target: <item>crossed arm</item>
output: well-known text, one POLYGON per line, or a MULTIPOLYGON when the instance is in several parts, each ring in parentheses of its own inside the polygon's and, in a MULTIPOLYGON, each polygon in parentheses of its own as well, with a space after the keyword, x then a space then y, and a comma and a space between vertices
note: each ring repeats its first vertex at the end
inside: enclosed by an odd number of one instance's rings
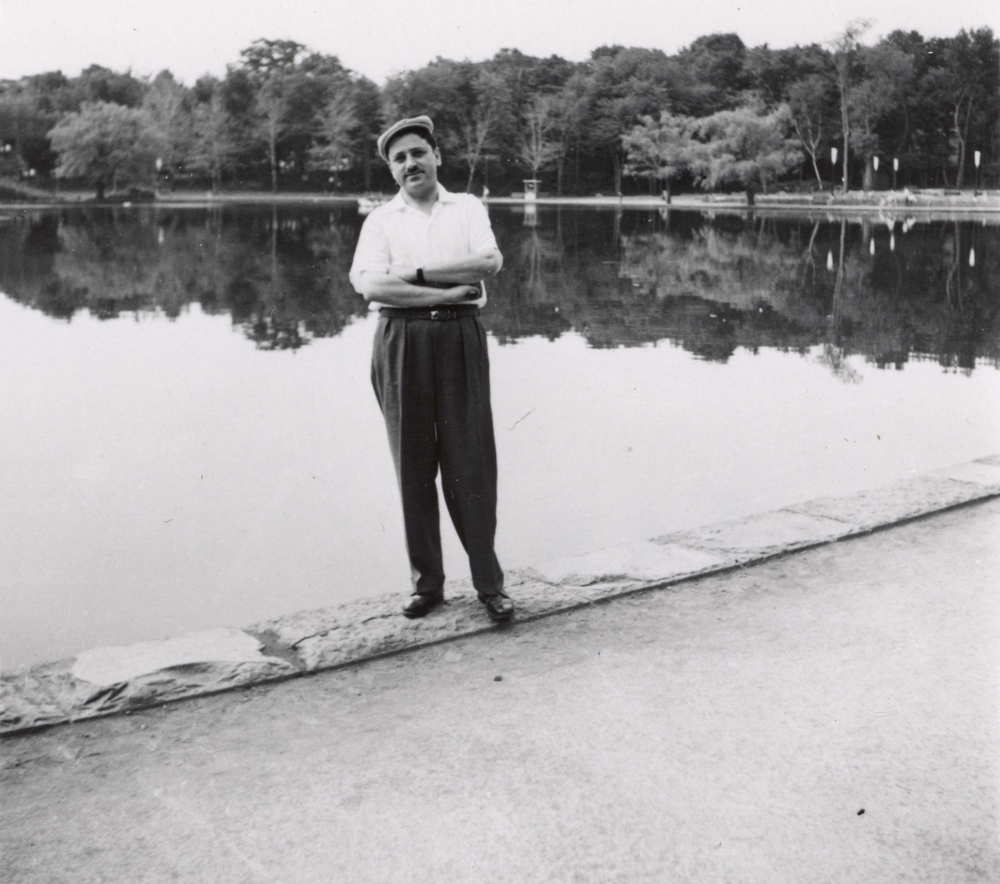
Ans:
POLYGON ((359 290, 366 300, 399 307, 419 307, 475 300, 481 296, 479 282, 495 275, 502 267, 502 257, 498 249, 492 248, 451 262, 427 265, 422 268, 426 285, 417 285, 417 268, 403 265, 390 265, 386 272, 368 271, 361 272, 359 290))

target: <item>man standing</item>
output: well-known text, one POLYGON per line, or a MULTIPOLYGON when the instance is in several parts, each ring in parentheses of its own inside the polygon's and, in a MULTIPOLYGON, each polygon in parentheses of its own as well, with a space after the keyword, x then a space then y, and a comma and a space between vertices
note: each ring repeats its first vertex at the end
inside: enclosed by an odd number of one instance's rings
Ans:
POLYGON ((385 420, 402 499, 406 540, 414 592, 402 610, 406 617, 421 617, 444 601, 444 579, 435 478, 440 467, 444 500, 469 559, 474 587, 493 621, 510 620, 515 606, 503 590, 503 574, 494 551, 497 474, 490 396, 487 338, 477 316, 487 297, 482 281, 500 271, 502 260, 484 206, 472 195, 450 193, 436 181, 441 159, 429 117, 421 116, 396 122, 378 137, 377 148, 400 188, 394 199, 370 212, 362 229, 350 273, 351 284, 380 314, 373 347, 372 382, 385 420))

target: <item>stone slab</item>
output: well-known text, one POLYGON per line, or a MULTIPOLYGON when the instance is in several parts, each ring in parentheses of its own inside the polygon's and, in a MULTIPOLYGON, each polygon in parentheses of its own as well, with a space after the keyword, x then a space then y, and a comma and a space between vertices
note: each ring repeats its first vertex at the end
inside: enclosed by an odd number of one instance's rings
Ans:
POLYGON ((45 670, 54 668, 63 673, 68 673, 69 661, 21 671, 12 675, 6 675, 0 683, 0 733, 46 726, 67 721, 71 712, 72 692, 52 691, 54 685, 45 676, 45 670))
POLYGON ((672 580, 724 566, 725 560, 717 554, 679 545, 642 541, 603 549, 583 555, 557 559, 537 566, 533 569, 548 583, 581 587, 615 582, 656 583, 672 580))
POLYGON ((554 584, 546 580, 536 568, 523 569, 524 581, 511 592, 518 605, 518 618, 522 620, 549 615, 557 612, 570 610, 617 595, 621 595, 649 585, 641 581, 627 579, 611 580, 586 585, 564 584, 554 584))
MULTIPOLYGON (((269 647, 279 645, 295 655, 305 672, 314 672, 503 627, 490 621, 468 580, 449 584, 445 603, 422 619, 408 620, 399 614, 405 595, 397 594, 359 600, 328 609, 309 610, 249 627, 247 631, 262 638, 269 647)), ((544 580, 535 568, 507 571, 507 590, 517 604, 517 622, 523 622, 574 608, 648 585, 634 580, 618 580, 596 585, 555 585, 544 580)), ((706 559, 703 555, 698 561, 703 564, 706 559)))
POLYGON ((850 533, 865 532, 973 501, 991 495, 989 488, 978 484, 931 476, 920 476, 844 497, 829 497, 819 498, 786 508, 790 511, 838 520, 851 526, 850 533))
POLYGON ((367 606, 366 616, 353 622, 338 615, 334 624, 324 623, 324 627, 298 638, 293 647, 308 673, 446 640, 461 635, 468 635, 493 627, 474 594, 470 592, 457 592, 452 588, 445 604, 421 619, 409 620, 401 616, 400 609, 405 597, 400 595, 380 599, 379 609, 373 610, 374 606, 367 606))
MULTIPOLYGON (((290 616, 256 624, 247 630, 264 639, 267 644, 279 644, 295 654, 305 672, 313 672, 500 627, 490 621, 469 580, 449 584, 445 603, 422 619, 408 620, 399 614, 406 597, 400 593, 358 600, 331 608, 302 611, 290 616)), ((535 618, 587 600, 539 581, 530 573, 510 570, 507 574, 507 590, 516 601, 518 621, 535 618)))
POLYGON ((786 510, 779 510, 668 535, 658 542, 676 544, 715 552, 727 564, 732 565, 745 563, 839 539, 849 533, 843 523, 824 516, 786 510))
POLYGON ((71 668, 74 678, 100 686, 108 686, 130 681, 162 671, 199 665, 254 663, 267 662, 260 652, 261 642, 240 630, 222 628, 186 634, 163 640, 142 642, 127 646, 105 647, 87 651, 77 656, 71 668))
POLYGON ((936 470, 927 475, 933 478, 941 478, 983 486, 988 491, 995 494, 1000 494, 1000 466, 982 462, 972 462, 952 466, 941 470, 936 470))
POLYGON ((0 734, 69 721, 86 719, 298 675, 301 669, 286 660, 261 654, 261 643, 241 630, 220 629, 188 634, 158 642, 143 642, 130 646, 101 648, 83 653, 76 658, 34 668, 26 672, 5 675, 2 680, 3 707, 0 713, 0 734))

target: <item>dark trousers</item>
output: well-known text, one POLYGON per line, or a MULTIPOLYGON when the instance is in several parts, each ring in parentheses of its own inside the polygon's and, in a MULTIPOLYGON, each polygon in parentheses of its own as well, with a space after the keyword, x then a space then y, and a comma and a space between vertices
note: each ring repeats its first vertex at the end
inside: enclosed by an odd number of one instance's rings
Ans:
POLYGON ((405 533, 414 590, 421 595, 441 592, 444 584, 436 477, 440 465, 443 495, 453 523, 469 559, 473 583, 478 592, 492 596, 503 589, 503 574, 494 551, 497 492, 497 463, 490 399, 489 370, 486 335, 476 315, 444 321, 381 315, 373 346, 372 383, 384 417, 402 500, 405 533))

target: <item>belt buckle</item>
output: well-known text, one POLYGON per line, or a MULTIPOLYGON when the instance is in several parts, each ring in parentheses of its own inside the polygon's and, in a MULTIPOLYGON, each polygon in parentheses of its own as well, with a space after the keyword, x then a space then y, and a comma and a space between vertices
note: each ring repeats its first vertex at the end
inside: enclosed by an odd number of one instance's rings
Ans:
POLYGON ((435 321, 441 319, 441 315, 442 311, 437 309, 432 309, 430 312, 430 320, 435 321))

